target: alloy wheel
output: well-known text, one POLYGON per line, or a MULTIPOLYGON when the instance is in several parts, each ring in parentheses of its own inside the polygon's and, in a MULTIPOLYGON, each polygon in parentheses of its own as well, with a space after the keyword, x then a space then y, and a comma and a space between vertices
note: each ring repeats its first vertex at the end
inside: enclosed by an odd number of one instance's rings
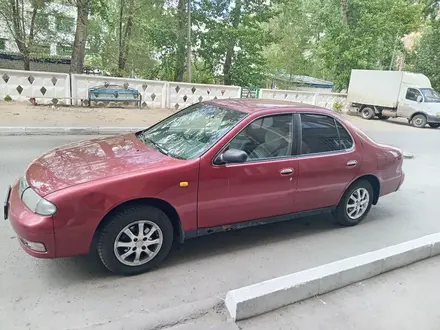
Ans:
POLYGON ((368 190, 364 188, 355 189, 348 199, 346 206, 346 210, 347 214, 350 219, 355 220, 361 217, 366 211, 369 205, 370 197, 368 190))
POLYGON ((140 220, 129 224, 120 231, 114 242, 114 253, 117 259, 123 264, 129 266, 139 266, 145 264, 153 259, 159 252, 163 243, 163 235, 162 231, 158 225, 148 220, 140 220))

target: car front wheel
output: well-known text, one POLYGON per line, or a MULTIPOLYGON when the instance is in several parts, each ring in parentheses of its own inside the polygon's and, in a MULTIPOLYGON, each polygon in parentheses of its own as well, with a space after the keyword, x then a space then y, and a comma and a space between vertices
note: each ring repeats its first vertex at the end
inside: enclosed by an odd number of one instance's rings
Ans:
POLYGON ((370 210, 373 199, 373 189, 370 183, 365 180, 361 180, 348 187, 334 213, 335 220, 340 224, 346 226, 353 226, 358 224, 366 217, 370 210))
POLYGON ((421 114, 419 114, 413 117, 411 122, 413 126, 419 128, 423 128, 425 127, 427 123, 427 119, 425 115, 421 114))
POLYGON ((134 205, 118 212, 110 216, 103 227, 98 234, 97 250, 103 264, 112 272, 123 275, 133 275, 145 272, 159 265, 168 254, 171 248, 173 240, 173 228, 170 221, 164 212, 157 208, 144 205, 134 205))

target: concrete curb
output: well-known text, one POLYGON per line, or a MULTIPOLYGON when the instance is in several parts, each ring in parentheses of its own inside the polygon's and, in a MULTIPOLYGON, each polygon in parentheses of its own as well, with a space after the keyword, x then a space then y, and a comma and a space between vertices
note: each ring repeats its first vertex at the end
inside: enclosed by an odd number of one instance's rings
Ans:
POLYGON ((225 304, 232 318, 238 321, 259 315, 299 301, 337 289, 413 263, 433 256, 440 255, 440 233, 438 233, 357 256, 341 260, 285 276, 258 283, 253 285, 229 291, 226 296, 225 304))
POLYGON ((0 126, 0 136, 10 136, 33 135, 115 135, 117 134, 135 132, 147 128, 147 126, 143 127, 76 127, 10 127, 0 126))
POLYGON ((406 159, 412 159, 414 158, 414 154, 407 152, 403 152, 403 158, 406 159))

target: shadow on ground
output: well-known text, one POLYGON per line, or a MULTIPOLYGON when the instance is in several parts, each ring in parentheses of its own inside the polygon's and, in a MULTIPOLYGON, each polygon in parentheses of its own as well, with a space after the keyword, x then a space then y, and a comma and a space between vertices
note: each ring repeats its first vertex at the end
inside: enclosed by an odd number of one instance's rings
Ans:
MULTIPOLYGON (((321 232, 336 230, 345 230, 350 228, 344 228, 336 224, 331 215, 322 215, 260 226, 199 237, 187 241, 183 244, 175 243, 168 257, 160 267, 149 272, 156 272, 186 264, 190 267, 204 260, 231 253, 236 254, 245 249, 268 248, 272 244, 284 241, 289 241, 306 236, 312 236, 321 232)), ((89 279, 95 280, 119 277, 112 274, 102 265, 96 252, 92 251, 89 255, 62 259, 46 260, 44 262, 55 263, 52 268, 57 271, 50 275, 57 277, 67 277, 69 281, 77 282, 89 279)), ((382 209, 372 209, 368 218, 358 227, 360 231, 363 225, 387 216, 389 212, 382 209)))

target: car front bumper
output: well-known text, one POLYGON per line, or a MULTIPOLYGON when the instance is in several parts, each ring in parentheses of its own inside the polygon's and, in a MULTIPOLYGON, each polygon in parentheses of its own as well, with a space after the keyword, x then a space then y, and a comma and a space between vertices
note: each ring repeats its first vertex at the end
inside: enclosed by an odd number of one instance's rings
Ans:
POLYGON ((17 234, 21 247, 29 254, 35 257, 42 258, 56 258, 54 231, 53 220, 52 216, 41 216, 30 211, 21 200, 19 193, 19 186, 18 181, 8 192, 4 207, 5 218, 7 217, 10 222, 12 227, 17 234), (44 248, 36 248, 36 246, 40 247, 44 246, 44 248))

